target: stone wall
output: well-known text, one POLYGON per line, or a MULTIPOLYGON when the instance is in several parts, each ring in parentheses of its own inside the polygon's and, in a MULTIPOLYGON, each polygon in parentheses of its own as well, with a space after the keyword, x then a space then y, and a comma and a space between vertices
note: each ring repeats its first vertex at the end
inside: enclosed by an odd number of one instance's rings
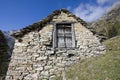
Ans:
POLYGON ((15 43, 13 52, 9 66, 6 78, 6 80, 36 80, 47 79, 51 79, 56 76, 61 74, 62 70, 63 71, 72 64, 73 64, 77 62, 81 59, 87 58, 89 57, 96 56, 102 54, 104 54, 105 50, 104 45, 103 47, 96 36, 95 36, 87 29, 79 23, 72 17, 71 16, 64 13, 61 13, 61 15, 55 16, 54 15, 53 21, 57 22, 66 21, 73 21, 77 23, 74 24, 76 43, 76 47, 75 49, 67 50, 66 49, 62 50, 58 50, 54 51, 52 47, 52 40, 53 24, 49 24, 44 27, 43 28, 42 30, 38 31, 33 31, 25 35, 25 36, 18 40, 15 40, 15 43))

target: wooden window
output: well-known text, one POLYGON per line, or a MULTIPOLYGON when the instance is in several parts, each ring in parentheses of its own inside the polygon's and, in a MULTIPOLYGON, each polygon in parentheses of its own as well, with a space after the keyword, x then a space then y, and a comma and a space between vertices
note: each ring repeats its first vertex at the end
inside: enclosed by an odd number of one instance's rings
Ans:
POLYGON ((69 23, 57 23, 59 24, 55 24, 54 28, 53 39, 53 47, 56 48, 74 48, 75 46, 75 40, 74 31, 73 24, 69 23))

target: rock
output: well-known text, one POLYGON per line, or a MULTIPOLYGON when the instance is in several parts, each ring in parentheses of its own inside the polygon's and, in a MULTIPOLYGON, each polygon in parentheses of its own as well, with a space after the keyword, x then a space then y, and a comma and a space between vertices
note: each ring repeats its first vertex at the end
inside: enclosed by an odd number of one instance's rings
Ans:
POLYGON ((64 67, 66 66, 62 63, 57 63, 56 66, 60 67, 64 67))
POLYGON ((42 71, 41 74, 43 76, 47 76, 48 78, 49 74, 48 71, 42 71))
POLYGON ((55 54, 54 53, 54 51, 48 51, 44 54, 47 55, 55 54))
POLYGON ((38 73, 35 73, 31 75, 33 78, 33 80, 37 80, 39 75, 38 73))
POLYGON ((41 61, 42 60, 46 60, 47 58, 47 56, 43 56, 45 57, 39 57, 35 60, 41 61))
POLYGON ((38 71, 42 71, 43 69, 43 67, 39 67, 34 70, 38 71))
POLYGON ((47 70, 52 69, 52 66, 45 66, 44 69, 47 70))

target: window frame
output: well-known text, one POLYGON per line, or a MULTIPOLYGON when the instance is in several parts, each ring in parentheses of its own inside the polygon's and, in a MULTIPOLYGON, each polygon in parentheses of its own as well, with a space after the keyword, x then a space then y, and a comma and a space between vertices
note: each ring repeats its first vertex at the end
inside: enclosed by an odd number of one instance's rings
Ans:
POLYGON ((75 33, 74 26, 74 22, 60 22, 58 23, 54 23, 53 30, 53 49, 75 49, 75 45, 76 47, 75 42, 75 33), (63 25, 61 24, 65 25, 63 24, 70 24, 71 25, 71 29, 72 41, 72 47, 58 47, 57 44, 57 31, 56 33, 57 29, 57 25, 59 24, 63 25))

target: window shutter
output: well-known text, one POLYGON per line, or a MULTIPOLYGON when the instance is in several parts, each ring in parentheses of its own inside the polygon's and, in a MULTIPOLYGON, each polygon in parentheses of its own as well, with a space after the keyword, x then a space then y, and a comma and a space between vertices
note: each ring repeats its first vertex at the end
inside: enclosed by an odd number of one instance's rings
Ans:
POLYGON ((53 48, 56 48, 57 47, 56 42, 57 44, 56 37, 57 37, 56 34, 56 24, 54 24, 53 35, 53 48))
POLYGON ((58 25, 57 28, 57 42, 58 40, 57 45, 59 47, 65 47, 64 32, 64 26, 62 25, 58 25))
POLYGON ((74 28, 74 24, 72 24, 72 32, 71 30, 72 34, 72 47, 75 48, 75 33, 74 28))
POLYGON ((65 45, 64 37, 58 37, 58 47, 62 47, 61 48, 63 47, 64 49, 65 45))
POLYGON ((66 37, 65 39, 66 45, 66 47, 69 47, 67 48, 72 47, 72 38, 70 37, 66 37))
POLYGON ((72 47, 72 39, 71 28, 71 24, 69 25, 65 25, 65 37, 66 47, 72 47))

